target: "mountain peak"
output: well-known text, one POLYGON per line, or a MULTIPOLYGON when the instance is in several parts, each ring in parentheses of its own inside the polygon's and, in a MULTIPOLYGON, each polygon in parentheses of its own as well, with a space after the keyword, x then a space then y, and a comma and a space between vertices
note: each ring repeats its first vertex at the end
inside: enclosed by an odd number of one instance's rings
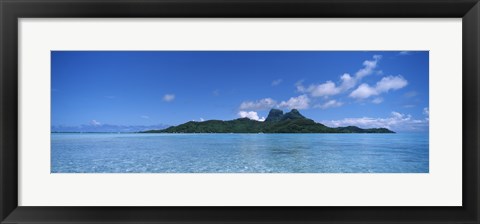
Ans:
POLYGON ((265 121, 268 122, 273 122, 280 121, 283 116, 284 115, 282 110, 276 109, 271 109, 265 121))
POLYGON ((292 110, 288 113, 296 114, 300 114, 300 112, 296 109, 290 109, 292 110))
POLYGON ((271 109, 267 117, 266 122, 274 122, 286 120, 303 119, 307 119, 302 115, 301 115, 299 111, 297 109, 293 109, 289 112, 284 114, 282 110, 276 109, 271 109))
POLYGON ((286 120, 301 119, 305 119, 307 118, 300 114, 300 112, 296 109, 292 109, 291 111, 283 115, 282 120, 286 120))

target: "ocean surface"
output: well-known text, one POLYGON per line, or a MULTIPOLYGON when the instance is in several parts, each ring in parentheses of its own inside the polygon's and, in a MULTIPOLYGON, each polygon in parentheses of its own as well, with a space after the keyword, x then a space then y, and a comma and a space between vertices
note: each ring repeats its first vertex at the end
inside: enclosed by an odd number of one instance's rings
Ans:
POLYGON ((75 133, 51 133, 51 173, 58 173, 429 173, 429 148, 428 133, 366 134, 111 134, 101 133, 97 134, 87 133, 83 134, 75 133))

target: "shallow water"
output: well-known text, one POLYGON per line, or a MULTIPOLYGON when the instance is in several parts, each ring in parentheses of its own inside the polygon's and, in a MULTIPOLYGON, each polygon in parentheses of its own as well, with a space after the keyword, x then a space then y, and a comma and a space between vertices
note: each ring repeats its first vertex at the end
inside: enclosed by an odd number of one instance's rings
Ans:
POLYGON ((427 133, 367 134, 105 134, 51 133, 51 173, 58 173, 429 173, 429 145, 427 133))

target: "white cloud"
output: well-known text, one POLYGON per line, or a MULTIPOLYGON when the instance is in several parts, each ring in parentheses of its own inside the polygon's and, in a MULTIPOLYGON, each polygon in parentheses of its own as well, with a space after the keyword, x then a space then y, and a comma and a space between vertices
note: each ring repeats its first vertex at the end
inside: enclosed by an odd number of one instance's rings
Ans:
POLYGON ((426 117, 425 116, 425 120, 429 121, 430 119, 430 109, 427 108, 429 107, 425 107, 424 109, 423 107, 423 113, 426 117))
POLYGON ((340 93, 340 89, 336 86, 336 84, 331 81, 327 81, 327 82, 317 85, 311 85, 304 91, 310 93, 311 96, 316 97, 328 96, 335 95, 339 93, 340 93))
POLYGON ((280 84, 283 80, 281 79, 276 79, 278 80, 273 80, 271 84, 272 86, 276 86, 280 84))
POLYGON ((315 86, 310 86, 311 90, 309 91, 313 97, 317 97, 335 95, 339 93, 340 93, 340 90, 337 86, 336 88, 336 84, 330 81, 328 81, 323 84, 322 84, 315 86))
POLYGON ((265 120, 265 117, 261 117, 261 118, 259 117, 257 112, 253 111, 239 111, 238 114, 241 118, 248 118, 252 120, 263 121, 265 120))
MULTIPOLYGON (((297 97, 292 97, 287 101, 281 101, 281 102, 277 104, 277 102, 271 98, 266 98, 255 101, 248 101, 242 102, 239 108, 240 112, 244 115, 247 110, 262 110, 271 109, 276 107, 294 109, 305 109, 309 108, 310 104, 310 98, 306 95, 305 94, 297 97)), ((253 112, 255 111, 250 111, 253 112)))
POLYGON ((340 87, 341 91, 345 91, 352 88, 356 85, 357 81, 357 79, 351 76, 347 73, 345 73, 339 78, 341 79, 341 83, 340 87))
POLYGON ((101 126, 101 123, 95 120, 91 120, 90 123, 90 125, 95 126, 101 126))
POLYGON ((175 95, 173 94, 165 94, 163 98, 164 101, 169 102, 173 101, 175 99, 175 95))
POLYGON ((429 116, 429 108, 427 107, 426 106, 423 110, 423 114, 427 116, 429 116))
POLYGON ((403 78, 403 77, 399 75, 400 76, 392 76, 384 77, 378 82, 377 83, 376 87, 377 91, 382 92, 387 92, 390 90, 397 90, 407 86, 408 82, 408 81, 403 78))
POLYGON ((397 118, 401 118, 405 116, 405 115, 402 114, 398 112, 393 111, 392 113, 391 113, 393 117, 397 118))
POLYGON ((397 112, 392 112, 390 117, 382 118, 360 117, 362 118, 347 118, 340 120, 336 120, 322 121, 322 123, 328 126, 335 127, 353 126, 357 126, 361 128, 386 128, 390 129, 394 131, 420 131, 428 129, 428 120, 426 119, 418 120, 420 119, 413 119, 411 115, 408 115, 397 112))
POLYGON ((149 119, 150 117, 146 115, 141 115, 143 116, 139 116, 144 119, 149 119))
POLYGON ((298 92, 303 93, 308 93, 313 97, 331 96, 334 95, 338 94, 342 91, 341 90, 340 88, 336 86, 336 84, 331 81, 326 81, 325 83, 321 84, 311 84, 310 86, 306 87, 302 85, 302 82, 297 82, 296 87, 298 92))
POLYGON ((375 98, 373 101, 372 99, 372 103, 377 104, 379 104, 383 102, 383 98, 379 97, 375 98))
POLYGON ((382 57, 381 55, 374 55, 373 58, 373 60, 367 60, 363 62, 363 68, 356 72, 355 77, 358 80, 373 73, 374 69, 376 68, 379 61, 382 57))
POLYGON ((353 98, 355 98, 364 99, 374 95, 378 95, 379 93, 374 89, 376 88, 371 87, 367 84, 361 84, 358 88, 353 91, 349 96, 353 98))
POLYGON ((391 90, 397 90, 402 88, 408 85, 408 81, 404 79, 401 75, 397 76, 390 76, 382 78, 379 82, 377 82, 375 87, 371 87, 367 84, 361 84, 358 88, 351 92, 350 97, 358 99, 365 99, 371 96, 379 95, 383 93, 387 92, 391 90))
POLYGON ((409 55, 412 53, 408 51, 401 51, 400 50, 399 55, 406 56, 404 55, 409 55))
POLYGON ((215 90, 211 93, 215 96, 219 96, 220 94, 220 90, 217 89, 215 90))
POLYGON ((304 80, 300 80, 295 83, 295 87, 296 87, 298 92, 302 92, 302 93, 306 91, 306 89, 303 85, 304 80))
POLYGON ((297 97, 292 97, 287 101, 282 101, 278 106, 283 108, 296 109, 305 109, 309 108, 310 99, 309 99, 307 95, 304 94, 297 97))
POLYGON ((271 98, 265 98, 260 100, 254 101, 248 101, 242 102, 240 106, 240 110, 261 110, 270 109, 276 106, 276 101, 271 98))
POLYGON ((363 62, 363 67, 355 73, 354 77, 347 73, 344 73, 340 78, 340 84, 338 85, 333 82, 329 80, 324 83, 320 84, 312 84, 307 87, 303 86, 302 81, 296 82, 297 91, 304 93, 309 93, 313 97, 317 97, 337 95, 338 94, 348 90, 356 86, 359 81, 364 77, 369 75, 373 73, 377 67, 378 62, 383 57, 380 55, 374 55, 372 60, 367 60, 363 62))
POLYGON ((314 106, 322 109, 326 109, 330 108, 339 107, 343 105, 343 103, 335 100, 330 100, 325 103, 320 105, 318 105, 314 106))
POLYGON ((426 106, 423 110, 423 114, 427 117, 425 118, 428 122, 429 120, 429 108, 427 107, 426 106))
POLYGON ((200 118, 200 120, 201 122, 206 121, 202 118, 200 118))

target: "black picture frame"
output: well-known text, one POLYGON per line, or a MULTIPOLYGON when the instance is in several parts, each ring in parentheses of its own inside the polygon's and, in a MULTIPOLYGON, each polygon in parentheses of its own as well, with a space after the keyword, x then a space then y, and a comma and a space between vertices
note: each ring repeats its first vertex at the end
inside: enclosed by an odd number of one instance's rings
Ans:
POLYGON ((479 121, 478 117, 480 89, 479 81, 480 27, 480 5, 478 0, 255 0, 141 0, 120 0, 116 1, 102 0, 0 0, 0 12, 1 16, 0 93, 0 214, 1 223, 480 223, 479 196, 479 121), (288 17, 387 18, 462 18, 463 61, 462 66, 463 151, 462 196, 463 206, 459 207, 32 207, 18 206, 18 101, 18 18, 73 18, 75 17, 96 18, 149 17, 211 17, 216 18, 239 17, 279 18, 288 17))

